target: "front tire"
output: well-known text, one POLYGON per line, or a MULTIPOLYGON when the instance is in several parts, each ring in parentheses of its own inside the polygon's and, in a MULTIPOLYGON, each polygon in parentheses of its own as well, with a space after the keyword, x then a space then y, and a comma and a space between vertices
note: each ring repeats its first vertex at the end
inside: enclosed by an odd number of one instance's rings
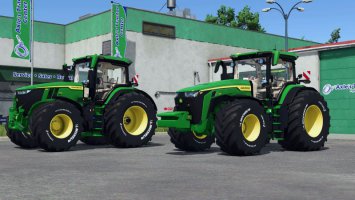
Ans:
POLYGON ((30 125, 32 132, 38 143, 40 147, 47 151, 55 152, 66 151, 75 146, 80 137, 80 135, 83 129, 83 121, 81 116, 81 112, 73 105, 69 103, 62 101, 56 101, 54 102, 45 104, 44 106, 41 106, 34 111, 30 119, 30 125))
POLYGON ((186 132, 177 131, 176 129, 172 128, 168 129, 168 133, 171 139, 170 140, 175 146, 177 148, 184 151, 191 151, 195 152, 202 151, 209 149, 214 142, 214 137, 207 135, 199 136, 190 131, 186 132))
POLYGON ((215 127, 217 143, 221 148, 221 150, 229 154, 234 155, 251 155, 259 153, 265 145, 267 140, 268 128, 268 119, 266 114, 262 106, 258 102, 251 100, 236 100, 224 107, 217 113, 216 118, 215 127))
POLYGON ((155 133, 156 125, 156 114, 157 112, 152 101, 140 93, 132 92, 119 97, 116 101, 111 103, 106 107, 104 115, 104 132, 107 137, 109 142, 113 145, 120 148, 130 148, 139 147, 147 144, 155 133))
POLYGON ((12 130, 8 128, 7 124, 5 127, 6 131, 6 133, 11 142, 20 147, 26 149, 30 149, 37 148, 38 146, 37 141, 32 136, 32 135, 24 133, 24 132, 12 130))
POLYGON ((284 141, 279 142, 283 148, 290 150, 299 151, 311 151, 320 150, 324 145, 327 140, 327 136, 329 135, 330 121, 329 108, 328 110, 327 104, 322 96, 318 92, 310 90, 305 90, 298 93, 293 100, 288 106, 288 115, 287 128, 285 134, 284 141))

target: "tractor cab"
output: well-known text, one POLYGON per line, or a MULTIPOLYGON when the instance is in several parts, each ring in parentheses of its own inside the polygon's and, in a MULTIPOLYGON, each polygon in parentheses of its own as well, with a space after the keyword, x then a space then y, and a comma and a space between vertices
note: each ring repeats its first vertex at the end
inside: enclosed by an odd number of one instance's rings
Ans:
POLYGON ((79 83, 83 83, 84 87, 84 98, 88 98, 93 99, 97 101, 104 101, 112 90, 119 87, 130 87, 133 85, 131 81, 129 81, 129 67, 132 62, 127 59, 118 58, 110 56, 102 56, 94 55, 92 56, 88 56, 76 59, 73 59, 74 65, 69 67, 65 66, 63 68, 64 71, 71 71, 74 76, 74 82, 79 83))
POLYGON ((223 71, 221 75, 221 80, 230 79, 234 79, 247 80, 251 82, 253 94, 254 97, 261 100, 268 99, 277 100, 284 87, 288 84, 294 84, 297 80, 295 70, 295 61, 298 57, 296 54, 284 52, 272 51, 267 52, 258 52, 239 54, 234 54, 231 56, 232 62, 229 68, 228 68, 227 64, 222 61, 218 61, 214 72, 218 72, 219 68, 222 67, 223 71))

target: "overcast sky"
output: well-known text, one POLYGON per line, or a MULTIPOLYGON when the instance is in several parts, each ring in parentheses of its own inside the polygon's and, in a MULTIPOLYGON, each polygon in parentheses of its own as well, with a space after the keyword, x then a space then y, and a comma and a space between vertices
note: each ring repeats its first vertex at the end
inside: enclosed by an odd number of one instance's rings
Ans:
MULTIPOLYGON (((303 13, 297 12, 293 12, 289 23, 289 33, 291 37, 302 38, 322 43, 326 41, 330 38, 330 33, 336 28, 341 28, 341 41, 350 40, 355 39, 355 1, 345 0, 340 0, 336 1, 330 0, 314 0, 313 3, 299 5, 306 9, 303 13)), ((177 0, 178 9, 190 8, 193 14, 195 14, 199 20, 204 20, 207 14, 216 14, 216 10, 222 5, 230 6, 234 8, 238 11, 242 9, 245 5, 249 5, 254 12, 260 12, 261 23, 268 33, 284 35, 284 22, 282 16, 276 12, 262 13, 260 9, 272 6, 263 0, 177 0)), ((35 18, 36 20, 65 24, 75 21, 80 16, 90 13, 98 13, 110 9, 110 0, 35 0, 35 18)), ((167 0, 121 0, 120 3, 126 6, 153 11, 158 11, 167 0)), ((13 0, 0 0, 0 15, 5 16, 13 16, 12 5, 13 0)), ((277 0, 287 10, 298 1, 292 0, 277 0)), ((167 12, 166 7, 161 12, 167 12)))

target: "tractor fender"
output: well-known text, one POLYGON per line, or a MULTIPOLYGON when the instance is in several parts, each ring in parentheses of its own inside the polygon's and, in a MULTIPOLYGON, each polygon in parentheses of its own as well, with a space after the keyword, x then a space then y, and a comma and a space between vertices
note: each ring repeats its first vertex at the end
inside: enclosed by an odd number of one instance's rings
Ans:
MULTIPOLYGON (((279 101, 279 105, 280 103, 282 108, 283 106, 288 104, 293 101, 293 100, 297 94, 298 92, 306 90, 310 90, 318 92, 316 89, 310 87, 306 87, 302 86, 304 87, 294 87, 290 90, 289 90, 284 99, 280 98, 279 101)), ((286 92, 286 87, 283 92, 286 92)))
POLYGON ((105 105, 109 104, 112 100, 113 102, 115 101, 121 96, 128 93, 135 92, 136 92, 143 95, 149 99, 153 103, 155 111, 156 109, 157 111, 157 107, 153 99, 145 92, 141 90, 137 89, 122 89, 120 90, 115 90, 111 92, 113 93, 109 95, 111 96, 106 100, 105 105))
POLYGON ((157 110, 157 106, 152 97, 147 93, 141 90, 136 89, 135 91, 134 89, 134 91, 139 93, 143 95, 149 99, 153 104, 154 105, 154 109, 157 110))
POLYGON ((55 97, 55 100, 59 100, 62 101, 67 102, 74 105, 76 108, 82 112, 83 112, 83 108, 82 105, 81 105, 77 102, 71 99, 60 97, 55 97))
MULTIPOLYGON (((280 117, 279 119, 281 123, 281 127, 280 128, 281 130, 285 130, 287 128, 288 116, 288 106, 293 100, 299 92, 307 90, 310 90, 318 92, 317 90, 313 88, 307 87, 301 86, 303 87, 294 87, 290 90, 289 90, 284 99, 280 99, 279 101, 279 105, 281 105, 279 112, 280 117)), ((285 92, 285 91, 286 90, 282 91, 285 92)))
POLYGON ((29 111, 28 114, 28 116, 30 116, 34 110, 43 105, 44 104, 53 102, 57 100, 66 102, 72 104, 79 110, 82 112, 83 110, 82 106, 78 103, 70 99, 61 97, 55 97, 57 98, 47 99, 43 101, 37 102, 33 105, 32 106, 29 111))
POLYGON ((243 99, 247 99, 252 100, 257 102, 262 106, 263 106, 262 102, 258 99, 255 98, 251 96, 223 96, 216 98, 212 99, 211 103, 210 104, 209 112, 214 112, 214 111, 216 107, 217 106, 224 102, 229 102, 234 100, 243 99))

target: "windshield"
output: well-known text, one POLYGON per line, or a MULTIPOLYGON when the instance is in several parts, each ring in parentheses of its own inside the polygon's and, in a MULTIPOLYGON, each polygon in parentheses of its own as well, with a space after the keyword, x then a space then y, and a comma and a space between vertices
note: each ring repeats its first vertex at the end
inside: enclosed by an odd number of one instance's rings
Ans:
POLYGON ((119 84, 125 84, 127 83, 126 76, 126 68, 124 67, 118 66, 108 62, 100 62, 98 66, 98 74, 97 76, 99 81, 98 82, 97 89, 107 89, 119 84))
MULTIPOLYGON (((257 92, 253 95, 260 98, 264 98, 265 89, 262 84, 267 82, 266 77, 267 57, 262 57, 258 58, 254 58, 242 60, 235 61, 234 77, 237 79, 248 80, 253 83, 254 91, 257 92)), ((278 96, 277 95, 286 82, 293 81, 293 73, 294 67, 292 63, 279 59, 278 64, 271 67, 271 74, 273 78, 272 87, 274 92, 274 96, 278 96)))
MULTIPOLYGON (((117 66, 107 62, 101 62, 98 64, 97 77, 97 89, 103 89, 110 88, 115 85, 120 84, 125 84, 126 82, 126 71, 124 67, 117 66)), ((74 65, 75 73, 75 75, 74 82, 79 83, 88 83, 88 75, 90 68, 90 62, 88 61, 89 62, 84 62, 78 63, 74 65)))

